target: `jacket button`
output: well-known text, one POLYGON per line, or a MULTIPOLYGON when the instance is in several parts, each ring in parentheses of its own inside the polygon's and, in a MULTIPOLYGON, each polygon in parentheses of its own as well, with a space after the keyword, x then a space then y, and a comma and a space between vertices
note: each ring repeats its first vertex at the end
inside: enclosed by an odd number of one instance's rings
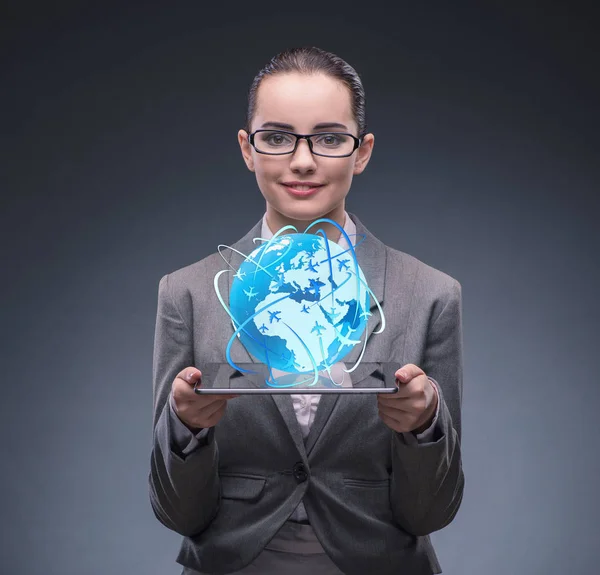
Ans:
POLYGON ((308 478, 308 473, 306 468, 303 463, 296 463, 293 469, 293 474, 296 481, 300 483, 306 481, 308 478))

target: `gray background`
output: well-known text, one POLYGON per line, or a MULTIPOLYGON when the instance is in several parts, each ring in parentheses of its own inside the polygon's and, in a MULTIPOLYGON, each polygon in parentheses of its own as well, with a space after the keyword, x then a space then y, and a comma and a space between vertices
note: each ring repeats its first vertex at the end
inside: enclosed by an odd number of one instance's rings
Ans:
POLYGON ((147 491, 151 435, 151 364, 158 281, 162 275, 211 254, 219 243, 233 243, 260 219, 265 207, 254 178, 242 161, 235 135, 244 122, 247 90, 255 74, 278 50, 310 43, 339 54, 357 69, 366 87, 369 129, 376 135, 374 154, 366 172, 355 179, 346 205, 384 242, 456 277, 463 285, 465 358, 463 447, 466 484, 464 502, 454 522, 433 537, 445 575, 590 574, 596 571, 600 533, 597 521, 600 451, 595 440, 600 393, 597 364, 599 354, 598 177, 598 47, 591 9, 526 3, 409 3, 393 8, 340 4, 324 12, 314 3, 210 7, 198 2, 141 5, 80 2, 10 7, 2 19, 1 241, 2 257, 2 443, 0 571, 13 574, 177 574, 175 559, 180 538, 160 525, 151 512, 147 491))

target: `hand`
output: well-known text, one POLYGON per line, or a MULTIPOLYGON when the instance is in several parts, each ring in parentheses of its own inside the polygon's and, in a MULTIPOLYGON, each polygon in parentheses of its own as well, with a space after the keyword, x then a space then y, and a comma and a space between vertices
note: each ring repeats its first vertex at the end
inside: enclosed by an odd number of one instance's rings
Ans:
POLYGON ((393 430, 399 432, 411 432, 420 433, 430 426, 437 410, 438 398, 437 391, 422 369, 413 364, 407 364, 395 372, 396 382, 399 388, 396 394, 378 394, 379 415, 384 423, 393 430))
POLYGON ((184 369, 177 375, 172 384, 172 391, 174 410, 181 421, 192 431, 215 426, 222 417, 227 405, 227 401, 238 396, 234 395, 199 395, 193 389, 196 382, 201 381, 202 374, 200 370, 193 367, 189 367, 184 369))

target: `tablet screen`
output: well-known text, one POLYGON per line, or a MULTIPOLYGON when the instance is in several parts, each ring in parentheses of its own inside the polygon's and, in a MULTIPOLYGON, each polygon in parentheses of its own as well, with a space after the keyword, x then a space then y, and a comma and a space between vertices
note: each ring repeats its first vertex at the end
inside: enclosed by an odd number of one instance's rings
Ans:
POLYGON ((210 363, 198 367, 202 373, 200 385, 194 388, 196 393, 203 394, 318 394, 335 393, 339 394, 350 393, 395 393, 397 389, 395 373, 400 367, 399 363, 379 362, 381 363, 361 363, 350 373, 346 372, 347 367, 342 363, 335 364, 328 372, 306 373, 286 373, 266 366, 260 363, 241 363, 235 368, 228 363, 210 363))

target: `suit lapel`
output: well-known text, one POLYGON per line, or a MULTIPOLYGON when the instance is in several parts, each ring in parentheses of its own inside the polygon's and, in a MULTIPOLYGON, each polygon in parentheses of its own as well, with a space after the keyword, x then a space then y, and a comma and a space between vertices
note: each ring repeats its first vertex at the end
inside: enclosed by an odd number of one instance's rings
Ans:
MULTIPOLYGON (((306 450, 308 456, 313 449, 328 421, 333 417, 343 417, 343 413, 338 406, 340 394, 324 394, 319 401, 314 421, 310 429, 309 435, 306 439, 306 450), (333 411, 337 408, 337 411, 333 411)), ((380 364, 368 363, 370 364, 361 363, 351 375, 352 383, 358 383, 373 373, 376 369, 380 368, 380 364)))
MULTIPOLYGON (((361 244, 354 248, 359 265, 362 270, 368 285, 380 306, 383 306, 386 265, 387 258, 385 245, 369 232, 366 228, 354 214, 348 213, 356 226, 356 244, 360 241, 364 234, 365 238, 361 244)), ((366 338, 367 344, 366 355, 368 348, 368 343, 374 330, 381 327, 381 316, 373 296, 370 297, 371 303, 367 325, 362 341, 366 338)), ((351 351, 343 360, 347 368, 351 368, 359 358, 363 345, 355 345, 351 351)))
MULTIPOLYGON (((286 394, 270 395, 276 406, 300 454, 304 457, 306 452, 301 430, 295 414, 292 401, 290 395, 286 394)), ((262 389, 265 385, 265 380, 268 376, 268 369, 266 365, 258 362, 250 363, 241 363, 237 364, 241 369, 254 371, 258 373, 242 373, 229 366, 227 366, 232 374, 230 381, 232 387, 248 387, 248 385, 262 389)))
MULTIPOLYGON (((384 288, 386 265, 386 254, 385 245, 369 232, 355 215, 348 212, 356 227, 357 236, 352 242, 357 243, 365 236, 364 241, 355 248, 357 259, 368 285, 381 307, 383 303, 384 288)), ((338 404, 339 394, 323 394, 320 399, 315 418, 306 441, 306 449, 290 395, 270 395, 277 407, 300 453, 304 455, 312 449, 338 404)), ((232 250, 224 256, 235 271, 238 269, 246 256, 259 246, 260 242, 254 244, 253 239, 261 236, 262 218, 247 234, 232 246, 239 254, 232 250)), ((371 305, 366 330, 363 338, 367 338, 367 353, 369 341, 374 330, 381 327, 381 317, 377 306, 371 295, 371 305)), ((258 363, 241 345, 232 346, 232 358, 234 361, 258 363), (234 357, 233 348, 237 349, 234 357)), ((347 368, 351 368, 359 358, 363 345, 355 345, 351 353, 343 359, 347 368)), ((223 295, 225 302, 229 305, 230 292, 234 276, 233 272, 227 275, 228 279, 223 295)), ((351 375, 353 383, 365 377, 364 371, 369 367, 360 365, 351 375)), ((233 334, 233 327, 229 323, 229 328, 233 334)))
MULTIPOLYGON (((260 237, 262 219, 242 238, 232 245, 232 249, 222 252, 229 265, 225 269, 229 269, 230 273, 226 274, 227 282, 223 282, 225 285, 222 296, 228 308, 230 304, 230 293, 234 278, 235 272, 239 269, 245 258, 249 254, 260 245, 260 243, 254 244, 253 238, 260 237)), ((232 360, 237 364, 239 362, 248 362, 253 363, 256 361, 248 352, 238 339, 232 346, 231 351, 232 360)), ((229 322, 227 327, 229 337, 233 336, 234 330, 233 325, 229 322)))
MULTIPOLYGON (((305 448, 301 430, 294 411, 292 399, 289 395, 270 395, 275 404, 300 454, 305 457, 305 448)), ((262 218, 247 234, 232 246, 234 250, 229 250, 229 254, 224 254, 233 269, 237 270, 243 262, 245 257, 262 244, 262 242, 253 243, 253 239, 261 237, 262 218), (243 255, 238 254, 235 249, 243 255)), ((237 358, 241 362, 253 362, 252 366, 239 366, 248 369, 253 369, 260 372, 256 375, 250 374, 245 375, 255 386, 262 387, 266 376, 266 367, 251 356, 240 342, 238 342, 239 353, 232 358, 235 362, 237 358)), ((223 296, 225 302, 229 305, 230 293, 234 278, 234 271, 228 275, 228 280, 223 296)), ((230 333, 233 334, 233 326, 229 325, 230 333)))
MULTIPOLYGON (((372 235, 354 214, 347 213, 356 225, 356 238, 351 238, 356 244, 365 236, 364 241, 355 248, 358 263, 363 272, 368 285, 381 307, 383 303, 386 257, 385 245, 372 235)), ((339 402, 339 394, 327 394, 321 396, 313 423, 306 441, 306 452, 310 453, 325 426, 333 414, 339 402)), ((374 330, 380 327, 381 318, 377 305, 371 295, 371 303, 367 326, 362 341, 366 338, 368 342, 374 330)), ((370 367, 361 364, 351 374, 352 382, 357 383, 374 370, 370 367)), ((347 369, 352 367, 360 356, 362 345, 356 345, 348 355, 343 360, 347 369)))

